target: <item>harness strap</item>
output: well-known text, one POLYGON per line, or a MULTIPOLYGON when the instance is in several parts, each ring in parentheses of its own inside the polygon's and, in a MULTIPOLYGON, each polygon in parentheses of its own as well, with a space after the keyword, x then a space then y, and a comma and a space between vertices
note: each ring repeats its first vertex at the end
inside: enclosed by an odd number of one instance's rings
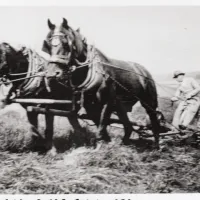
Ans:
MULTIPOLYGON (((87 65, 85 62, 84 66, 88 66, 89 69, 88 70, 87 76, 83 83, 77 86, 76 87, 76 88, 80 90, 80 89, 88 87, 88 85, 89 85, 94 81, 96 73, 96 60, 93 58, 97 55, 95 55, 95 50, 94 46, 88 46, 88 52, 89 52, 87 56, 87 60, 86 58, 87 62, 88 60, 87 65)), ((75 87, 75 86, 71 83, 72 85, 70 86, 75 87)), ((80 68, 81 67, 77 67, 76 69, 80 68)))
POLYGON ((52 55, 49 60, 49 63, 59 63, 67 65, 69 64, 69 59, 71 55, 71 53, 69 53, 66 58, 66 56, 58 55, 60 56, 56 55, 52 55))
MULTIPOLYGON (((39 56, 36 52, 31 50, 32 49, 28 49, 28 59, 29 63, 28 70, 26 77, 23 79, 27 80, 23 82, 18 88, 21 94, 23 95, 25 95, 29 94, 34 91, 39 91, 39 87, 44 76, 44 72, 40 72, 41 68, 42 70, 42 65, 44 65, 43 60, 41 60, 39 56), (37 76, 36 74, 37 72, 37 76)), ((20 95, 19 93, 18 96, 20 95)), ((18 80, 20 80, 19 78, 18 80)))

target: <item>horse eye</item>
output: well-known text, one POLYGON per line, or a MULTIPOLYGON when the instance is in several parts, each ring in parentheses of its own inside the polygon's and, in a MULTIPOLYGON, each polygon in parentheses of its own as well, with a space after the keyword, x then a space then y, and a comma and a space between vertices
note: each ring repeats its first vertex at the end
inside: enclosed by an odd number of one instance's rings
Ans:
POLYGON ((67 38, 63 38, 62 40, 64 44, 65 42, 65 44, 69 42, 68 41, 67 38))

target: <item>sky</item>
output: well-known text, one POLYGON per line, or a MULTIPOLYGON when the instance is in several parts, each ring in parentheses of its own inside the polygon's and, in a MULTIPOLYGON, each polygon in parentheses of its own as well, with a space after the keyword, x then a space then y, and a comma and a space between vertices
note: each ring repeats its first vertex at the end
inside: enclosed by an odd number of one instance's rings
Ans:
POLYGON ((67 6, 41 7, 6 7, 0 6, 0 41, 8 42, 14 46, 21 44, 31 47, 39 51, 41 50, 43 41, 48 33, 47 19, 50 18, 53 23, 60 24, 64 16, 67 19, 70 26, 75 29, 80 28, 81 32, 86 38, 89 44, 93 44, 109 57, 136 62, 141 64, 147 68, 153 74, 171 73, 175 70, 181 70, 186 72, 191 71, 200 71, 200 6, 192 7, 187 6, 183 7, 179 6, 135 6, 113 7, 71 7, 67 6))

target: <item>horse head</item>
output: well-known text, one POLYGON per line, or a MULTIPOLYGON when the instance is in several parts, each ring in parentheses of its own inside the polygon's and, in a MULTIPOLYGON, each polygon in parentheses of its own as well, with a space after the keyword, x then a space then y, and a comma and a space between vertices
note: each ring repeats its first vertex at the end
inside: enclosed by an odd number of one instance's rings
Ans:
POLYGON ((22 48, 19 49, 21 50, 18 50, 14 48, 9 44, 5 42, 1 43, 0 44, 0 106, 2 109, 2 106, 9 95, 11 95, 10 92, 14 87, 16 85, 20 83, 21 82, 15 82, 15 84, 12 84, 10 81, 14 80, 13 79, 25 77, 27 75, 19 76, 11 76, 14 74, 18 73, 22 73, 26 71, 29 63, 26 55, 23 54, 22 48))
POLYGON ((24 72, 24 71, 27 67, 28 63, 27 56, 24 55, 21 47, 20 50, 18 50, 14 48, 9 44, 5 42, 1 43, 0 44, 0 77, 4 76, 9 77, 10 77, 10 74, 17 72, 24 72))
POLYGON ((0 76, 1 80, 0 87, 0 108, 4 108, 6 104, 5 101, 12 87, 12 84, 10 84, 6 83, 7 79, 9 76, 11 70, 10 65, 11 62, 13 62, 12 57, 12 55, 15 55, 15 51, 9 44, 4 42, 0 44, 0 76), (5 81, 5 85, 4 83, 5 81))
POLYGON ((87 57, 87 45, 84 38, 83 37, 80 33, 80 29, 76 30, 73 30, 68 24, 67 20, 63 17, 63 21, 60 26, 53 25, 49 19, 48 20, 48 26, 50 30, 47 36, 45 41, 44 41, 42 50, 49 54, 50 58, 49 62, 48 69, 46 76, 49 78, 55 78, 59 80, 67 80, 68 78, 71 67, 72 66, 85 61, 87 57))
POLYGON ((1 43, 0 46, 0 77, 4 76, 8 76, 8 75, 10 71, 9 64, 7 64, 11 61, 9 60, 10 54, 11 56, 14 52, 13 48, 7 43, 1 43))

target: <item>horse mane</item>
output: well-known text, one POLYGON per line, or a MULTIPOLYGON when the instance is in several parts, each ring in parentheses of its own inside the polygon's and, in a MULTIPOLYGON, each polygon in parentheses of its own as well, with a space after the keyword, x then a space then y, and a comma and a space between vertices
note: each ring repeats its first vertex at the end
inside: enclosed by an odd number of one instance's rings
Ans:
POLYGON ((0 44, 0 49, 1 53, 7 55, 11 55, 17 52, 15 50, 9 43, 3 42, 1 43, 0 44))
POLYGON ((84 60, 87 56, 87 45, 88 47, 87 43, 86 43, 84 38, 80 32, 75 30, 70 27, 69 28, 68 30, 70 30, 74 37, 76 50, 77 52, 77 56, 78 60, 82 61, 86 61, 84 60))
POLYGON ((100 57, 102 57, 100 58, 104 60, 102 61, 110 62, 110 59, 101 51, 97 48, 95 48, 95 49, 100 57))
MULTIPOLYGON (((88 45, 85 39, 82 34, 78 31, 73 30, 70 26, 70 28, 74 36, 75 40, 76 49, 79 56, 84 55, 86 57, 87 57, 88 49, 88 45)), ((101 58, 102 59, 105 61, 109 62, 110 60, 104 53, 97 48, 95 48, 95 52, 96 50, 98 54, 101 58)))

